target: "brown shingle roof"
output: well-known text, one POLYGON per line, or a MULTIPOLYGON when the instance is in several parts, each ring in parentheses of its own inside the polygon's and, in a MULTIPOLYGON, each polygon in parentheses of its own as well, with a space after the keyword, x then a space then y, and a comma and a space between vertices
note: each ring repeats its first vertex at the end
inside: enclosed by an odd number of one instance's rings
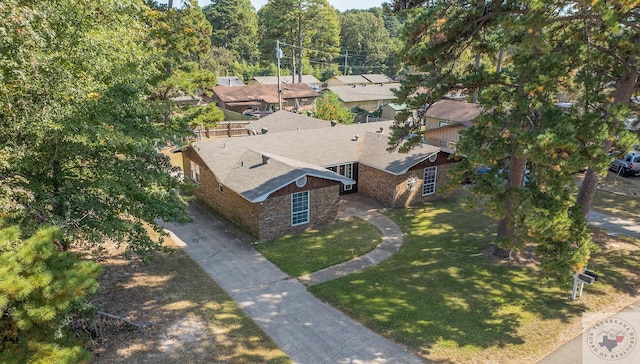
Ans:
MULTIPOLYGON (((278 85, 249 85, 247 86, 216 86, 213 93, 224 103, 253 101, 259 100, 269 103, 278 103, 278 85)), ((317 97, 320 95, 305 84, 288 84, 282 88, 282 98, 287 99, 313 97, 317 97)))

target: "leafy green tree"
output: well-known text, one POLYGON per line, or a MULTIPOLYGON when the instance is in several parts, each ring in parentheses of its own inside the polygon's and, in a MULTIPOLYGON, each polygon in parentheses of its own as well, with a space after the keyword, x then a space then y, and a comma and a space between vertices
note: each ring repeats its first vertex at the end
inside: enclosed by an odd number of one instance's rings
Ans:
POLYGON ((313 111, 314 117, 325 120, 336 121, 345 124, 351 124, 354 120, 354 116, 348 108, 343 106, 337 95, 333 92, 327 91, 322 96, 316 100, 316 105, 313 111))
MULTIPOLYGON (((381 15, 377 16, 371 12, 365 11, 351 11, 341 14, 340 18, 341 30, 340 34, 341 44, 341 49, 348 50, 348 56, 347 63, 353 69, 357 70, 356 74, 369 73, 384 73, 387 69, 385 62, 391 51, 391 40, 381 15)), ((347 69, 343 73, 348 74, 347 69)))
MULTIPOLYGON (((417 109, 438 100, 447 91, 463 89, 479 90, 479 103, 487 110, 462 137, 457 150, 468 158, 454 168, 458 181, 471 176, 475 183, 470 190, 485 202, 487 213, 499 219, 498 244, 494 252, 495 256, 508 257, 512 250, 533 243, 540 256, 545 273, 562 280, 571 269, 578 270, 585 265, 594 246, 586 229, 586 221, 576 201, 572 174, 589 162, 586 157, 584 139, 593 141, 592 134, 580 135, 582 119, 576 115, 565 113, 552 105, 561 90, 569 86, 568 75, 576 49, 567 45, 564 30, 546 31, 558 15, 556 7, 541 0, 533 6, 528 2, 497 2, 478 4, 437 4, 416 8, 405 32, 407 42, 404 52, 406 62, 419 68, 422 73, 407 82, 400 96, 405 97, 421 86, 427 86, 428 91, 410 100, 417 109), (497 58, 495 68, 476 63, 459 68, 460 61, 469 50, 473 54, 497 58), (477 174, 478 167, 485 167, 486 173, 477 174)), ((391 146, 407 149, 420 142, 419 133, 412 124, 399 123, 391 146)), ((415 7, 415 2, 396 1, 396 7, 415 7)))
MULTIPOLYGON (((336 11, 326 0, 269 0, 258 12, 260 40, 260 47, 263 61, 270 62, 275 58, 275 47, 278 40, 296 48, 297 52, 298 74, 302 75, 302 57, 310 57, 319 62, 329 61, 338 54, 340 41, 340 28, 336 11)), ((285 55, 291 54, 290 50, 284 50, 285 55)))
POLYGON ((17 185, 33 197, 21 214, 13 215, 12 221, 23 226, 26 234, 32 234, 38 226, 44 223, 62 228, 64 233, 60 242, 65 249, 73 243, 88 243, 97 244, 112 238, 141 254, 158 249, 160 242, 150 238, 145 228, 147 224, 161 231, 154 219, 186 220, 184 199, 175 192, 179 184, 171 175, 173 171, 168 159, 156 154, 156 146, 169 140, 181 130, 161 126, 162 107, 149 98, 149 82, 158 78, 156 54, 147 46, 149 14, 154 14, 138 0, 111 0, 101 2, 99 6, 90 1, 59 0, 50 2, 30 2, 8 1, 0 3, 0 28, 10 36, 0 38, 0 92, 3 96, 0 100, 0 144, 5 161, 0 164, 0 182, 4 188, 7 178, 21 177, 17 185))
POLYGON ((203 12, 212 26, 211 43, 212 47, 218 47, 230 50, 234 55, 238 59, 250 62, 256 61, 258 56, 258 24, 256 11, 249 0, 213 0, 210 5, 204 7, 203 12))
POLYGON ((158 53, 160 59, 157 77, 153 82, 154 88, 154 99, 162 101, 164 109, 164 122, 168 127, 176 105, 171 102, 172 98, 185 95, 195 96, 196 91, 210 95, 216 84, 217 78, 215 74, 206 68, 211 54, 211 25, 206 19, 196 0, 188 0, 181 9, 167 9, 157 5, 152 9, 149 23, 151 31, 147 41, 158 53))
POLYGON ((68 326, 75 312, 86 303, 86 298, 97 291, 98 285, 96 278, 100 271, 100 266, 68 252, 63 252, 57 245, 62 238, 62 230, 55 227, 41 227, 32 236, 22 239, 20 228, 15 226, 0 226, 0 313, 0 361, 7 363, 12 362, 78 362, 87 361, 91 355, 82 348, 81 343, 68 326))

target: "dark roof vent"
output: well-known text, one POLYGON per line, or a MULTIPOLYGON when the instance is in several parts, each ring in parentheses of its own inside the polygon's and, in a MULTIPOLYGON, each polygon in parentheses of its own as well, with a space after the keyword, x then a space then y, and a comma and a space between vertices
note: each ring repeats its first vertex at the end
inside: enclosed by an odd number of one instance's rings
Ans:
POLYGON ((335 120, 333 120, 329 123, 331 123, 331 127, 335 127, 337 123, 335 120))
POLYGON ((353 141, 358 141, 360 137, 357 133, 352 140, 353 141))
POLYGON ((356 85, 354 84, 353 83, 352 88, 356 88, 356 85))
POLYGON ((264 127, 262 128, 261 129, 261 134, 266 134, 269 130, 268 128, 264 127))
POLYGON ((380 127, 378 131, 375 132, 379 133, 382 133, 384 129, 383 127, 380 127))
POLYGON ((270 156, 267 154, 263 154, 262 157, 263 164, 268 164, 269 162, 270 156))

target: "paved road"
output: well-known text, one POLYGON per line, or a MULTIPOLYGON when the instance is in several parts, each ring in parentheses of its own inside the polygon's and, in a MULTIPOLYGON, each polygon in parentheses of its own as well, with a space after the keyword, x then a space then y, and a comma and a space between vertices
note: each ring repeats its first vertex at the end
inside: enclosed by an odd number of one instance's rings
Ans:
POLYGON ((424 361, 401 346, 381 337, 344 314, 317 299, 296 279, 291 279, 254 249, 226 230, 222 223, 193 203, 188 209, 194 221, 188 224, 164 223, 165 228, 170 231, 177 242, 183 244, 183 248, 240 306, 279 346, 294 362, 303 364, 338 363, 423 363, 424 361))
MULTIPOLYGON (((583 364, 583 336, 580 335, 575 338, 554 351, 550 354, 537 363, 539 364, 583 364)), ((638 301, 621 311, 623 312, 629 312, 640 313, 640 301, 638 301)), ((629 361, 617 360, 611 360, 610 364, 621 364, 630 363, 629 361)), ((587 330, 588 326, 583 329, 587 330)))

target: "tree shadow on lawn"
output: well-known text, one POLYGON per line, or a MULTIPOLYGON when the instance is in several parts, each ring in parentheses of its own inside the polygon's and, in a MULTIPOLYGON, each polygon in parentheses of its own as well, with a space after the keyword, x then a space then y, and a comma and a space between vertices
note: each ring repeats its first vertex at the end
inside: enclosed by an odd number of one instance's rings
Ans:
POLYGON ((405 242, 400 252, 377 266, 312 288, 313 292, 343 309, 371 328, 426 355, 438 344, 438 350, 450 347, 500 348, 524 343, 523 326, 546 320, 565 322, 581 314, 585 307, 581 303, 567 301, 571 290, 560 290, 542 279, 535 270, 506 263, 493 263, 483 256, 482 251, 493 243, 493 222, 478 212, 466 212, 460 208, 450 209, 437 208, 437 219, 431 219, 420 209, 412 209, 405 212, 391 212, 392 218, 397 221, 405 232, 405 242))
POLYGON ((589 292, 601 295, 609 295, 610 291, 605 289, 602 285, 610 285, 617 291, 632 296, 640 295, 640 240, 631 238, 610 236, 604 230, 595 230, 594 234, 598 243, 602 250, 596 253, 589 264, 589 269, 600 275, 597 283, 590 287, 589 292))
POLYGON ((259 329, 206 273, 180 249, 171 254, 163 255, 146 267, 137 260, 128 260, 122 256, 111 257, 105 263, 105 273, 101 278, 102 289, 95 300, 103 311, 126 318, 131 321, 149 325, 143 330, 134 329, 110 319, 102 323, 102 334, 96 340, 94 350, 94 363, 128 362, 143 363, 225 362, 244 363, 266 362, 289 363, 289 359, 259 329))

